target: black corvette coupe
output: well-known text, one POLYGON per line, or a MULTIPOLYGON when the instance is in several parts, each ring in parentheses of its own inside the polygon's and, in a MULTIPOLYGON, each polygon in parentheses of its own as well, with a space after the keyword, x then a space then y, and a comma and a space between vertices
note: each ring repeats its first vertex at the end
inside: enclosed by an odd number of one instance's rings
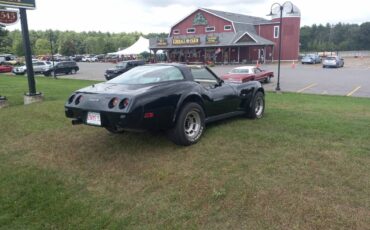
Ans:
POLYGON ((226 83, 215 75, 207 66, 189 66, 178 64, 154 64, 137 67, 109 81, 93 85, 79 90, 73 93, 65 104, 65 113, 68 118, 72 118, 72 124, 84 124, 102 127, 113 133, 135 130, 165 130, 172 141, 179 145, 190 145, 196 143, 204 132, 206 123, 239 115, 245 115, 250 118, 257 119, 263 116, 265 107, 264 90, 259 82, 255 81, 240 84, 226 83))

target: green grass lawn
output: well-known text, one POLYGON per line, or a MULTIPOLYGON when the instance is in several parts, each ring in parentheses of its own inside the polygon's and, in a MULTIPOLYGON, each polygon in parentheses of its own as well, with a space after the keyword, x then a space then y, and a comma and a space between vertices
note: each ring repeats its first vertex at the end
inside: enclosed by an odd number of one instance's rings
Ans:
POLYGON ((64 102, 74 90, 93 83, 88 81, 53 79, 37 77, 37 90, 44 92, 46 100, 42 103, 23 106, 23 94, 28 91, 26 78, 0 75, 0 94, 8 97, 10 107, 0 110, 0 229, 232 229, 368 229, 370 225, 370 99, 284 93, 280 95, 269 93, 265 96, 267 105, 265 118, 258 120, 237 118, 209 125, 199 144, 188 147, 180 147, 173 144, 160 134, 138 133, 126 133, 118 136, 107 133, 104 129, 85 126, 72 126, 64 116, 64 102))

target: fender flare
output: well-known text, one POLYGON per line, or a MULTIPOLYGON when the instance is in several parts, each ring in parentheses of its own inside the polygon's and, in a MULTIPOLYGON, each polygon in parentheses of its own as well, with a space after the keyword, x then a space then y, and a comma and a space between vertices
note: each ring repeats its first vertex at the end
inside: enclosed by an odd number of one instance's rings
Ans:
POLYGON ((178 115, 184 103, 189 99, 189 101, 198 102, 203 109, 204 111, 204 102, 200 94, 198 93, 193 92, 185 95, 182 95, 177 104, 173 115, 172 122, 175 123, 178 115))

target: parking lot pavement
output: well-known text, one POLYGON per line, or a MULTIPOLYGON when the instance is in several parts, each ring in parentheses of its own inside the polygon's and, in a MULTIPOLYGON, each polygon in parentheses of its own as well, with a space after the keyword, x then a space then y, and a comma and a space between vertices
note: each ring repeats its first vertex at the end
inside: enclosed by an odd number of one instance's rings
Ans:
MULTIPOLYGON (((310 93, 324 95, 337 95, 357 97, 370 97, 370 58, 366 58, 362 59, 345 59, 345 68, 333 69, 322 68, 322 64, 310 65, 303 65, 295 62, 294 69, 292 63, 283 63, 281 66, 280 83, 280 87, 283 92, 310 93)), ((108 63, 78 63, 80 67, 80 71, 75 75, 60 76, 64 78, 91 80, 105 81, 104 74, 105 70, 114 66, 114 64, 108 63)), ((264 84, 265 89, 269 91, 274 91, 277 83, 277 64, 270 64, 266 65, 262 65, 261 68, 274 71, 275 75, 271 83, 264 84)), ((214 72, 220 76, 227 73, 232 69, 241 65, 220 65, 211 68, 214 72)))
POLYGON ((105 70, 109 68, 113 68, 116 64, 108 63, 93 63, 79 62, 78 65, 80 69, 75 75, 67 75, 59 76, 62 78, 73 79, 90 80, 105 81, 105 77, 104 76, 105 70))
MULTIPOLYGON (((326 95, 336 95, 360 97, 370 97, 370 59, 350 59, 346 61, 344 68, 334 69, 336 68, 322 68, 322 64, 310 65, 303 65, 295 62, 294 69, 292 63, 287 64, 287 63, 282 64, 280 78, 280 89, 284 92, 308 93, 326 95)), ((271 65, 263 65, 261 68, 274 71, 275 76, 272 82, 268 84, 264 84, 265 89, 269 91, 274 91, 277 84, 277 64, 271 65)), ((235 66, 219 66, 214 68, 215 72, 220 75, 231 70, 235 66)))

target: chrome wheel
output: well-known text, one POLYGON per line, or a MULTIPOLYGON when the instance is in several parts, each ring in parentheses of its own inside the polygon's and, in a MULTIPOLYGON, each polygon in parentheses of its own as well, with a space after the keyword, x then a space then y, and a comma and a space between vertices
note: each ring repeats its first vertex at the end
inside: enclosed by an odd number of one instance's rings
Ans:
POLYGON ((201 137, 204 131, 205 127, 205 115, 203 109, 199 104, 194 102, 191 102, 184 105, 179 113, 175 126, 167 131, 168 136, 174 143, 179 145, 188 146, 197 143, 201 137))
POLYGON ((264 101, 262 97, 258 97, 256 98, 255 113, 257 118, 261 117, 262 113, 263 115, 264 105, 264 101))
POLYGON ((264 96, 263 92, 259 91, 258 91, 254 97, 252 103, 252 104, 247 110, 247 116, 250 118, 255 119, 259 119, 263 117, 265 108, 265 103, 264 96))
POLYGON ((197 137, 201 130, 201 120, 200 115, 197 111, 193 110, 189 112, 188 112, 184 121, 184 130, 185 134, 188 139, 194 139, 197 137))

